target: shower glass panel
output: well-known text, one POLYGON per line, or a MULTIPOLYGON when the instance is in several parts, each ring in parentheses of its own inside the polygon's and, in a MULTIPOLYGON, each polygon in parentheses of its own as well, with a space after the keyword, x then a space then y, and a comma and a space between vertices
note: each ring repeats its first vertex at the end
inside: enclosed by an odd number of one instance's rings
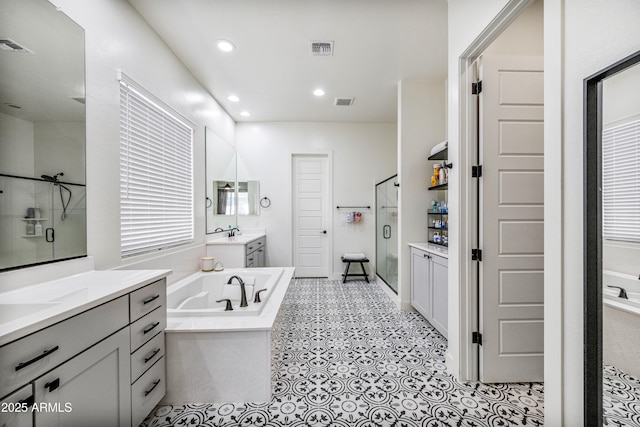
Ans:
POLYGON ((398 192, 396 179, 397 174, 376 185, 376 273, 396 294, 398 290, 398 272, 397 268, 398 260, 398 192))
POLYGON ((0 269, 7 269, 22 266, 35 265, 56 260, 69 259, 86 255, 86 190, 85 185, 59 181, 52 181, 4 175, 0 175, 0 269))

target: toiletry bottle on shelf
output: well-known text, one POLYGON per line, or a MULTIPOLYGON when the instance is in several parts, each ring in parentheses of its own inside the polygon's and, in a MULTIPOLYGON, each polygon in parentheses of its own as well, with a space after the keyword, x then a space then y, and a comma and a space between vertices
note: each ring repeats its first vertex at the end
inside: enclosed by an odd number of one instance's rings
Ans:
POLYGON ((30 220, 26 225, 26 235, 31 236, 35 235, 35 226, 30 220))
POLYGON ((37 221, 34 227, 35 235, 38 236, 42 236, 43 232, 43 228, 39 221, 37 221))

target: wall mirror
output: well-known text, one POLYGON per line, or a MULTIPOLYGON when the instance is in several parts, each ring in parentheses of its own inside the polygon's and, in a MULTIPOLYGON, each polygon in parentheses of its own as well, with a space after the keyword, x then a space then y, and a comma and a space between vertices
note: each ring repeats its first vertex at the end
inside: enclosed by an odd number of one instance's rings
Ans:
POLYGON ((0 0, 0 27, 2 31, 0 45, 0 194, 0 271, 86 256, 85 144, 85 85, 84 30, 47 0, 0 0))
POLYGON ((585 243, 584 296, 584 407, 585 425, 635 425, 638 421, 636 409, 640 403, 635 394, 625 391, 640 385, 640 246, 640 98, 635 95, 640 81, 640 51, 584 80, 585 103, 584 226, 585 243))
POLYGON ((205 128, 205 153, 206 163, 205 170, 206 192, 206 230, 208 234, 225 230, 230 227, 235 227, 237 223, 237 214, 235 204, 236 180, 236 173, 237 169, 235 148, 211 129, 205 128))

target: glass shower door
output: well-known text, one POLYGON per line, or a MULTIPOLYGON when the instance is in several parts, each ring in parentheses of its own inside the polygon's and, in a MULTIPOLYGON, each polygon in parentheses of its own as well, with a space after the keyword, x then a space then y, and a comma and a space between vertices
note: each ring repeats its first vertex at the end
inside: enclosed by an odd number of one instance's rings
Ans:
POLYGON ((376 185, 376 273, 396 294, 398 289, 398 191, 396 185, 396 180, 397 174, 376 185))

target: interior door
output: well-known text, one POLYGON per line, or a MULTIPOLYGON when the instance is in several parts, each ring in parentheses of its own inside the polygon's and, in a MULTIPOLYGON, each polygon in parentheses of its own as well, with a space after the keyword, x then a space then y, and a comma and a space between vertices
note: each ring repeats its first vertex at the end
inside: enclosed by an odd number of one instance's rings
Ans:
POLYGON ((292 159, 293 207, 293 217, 294 263, 297 277, 328 277, 329 269, 329 247, 328 240, 329 210, 328 155, 294 155, 292 159))
POLYGON ((480 127, 480 162, 482 166, 479 200, 479 241, 482 252, 479 272, 480 290, 480 331, 482 335, 480 350, 480 379, 484 382, 543 381, 544 303, 543 295, 544 275, 544 246, 543 187, 544 179, 543 126, 543 58, 524 56, 483 56, 481 60, 480 127))

